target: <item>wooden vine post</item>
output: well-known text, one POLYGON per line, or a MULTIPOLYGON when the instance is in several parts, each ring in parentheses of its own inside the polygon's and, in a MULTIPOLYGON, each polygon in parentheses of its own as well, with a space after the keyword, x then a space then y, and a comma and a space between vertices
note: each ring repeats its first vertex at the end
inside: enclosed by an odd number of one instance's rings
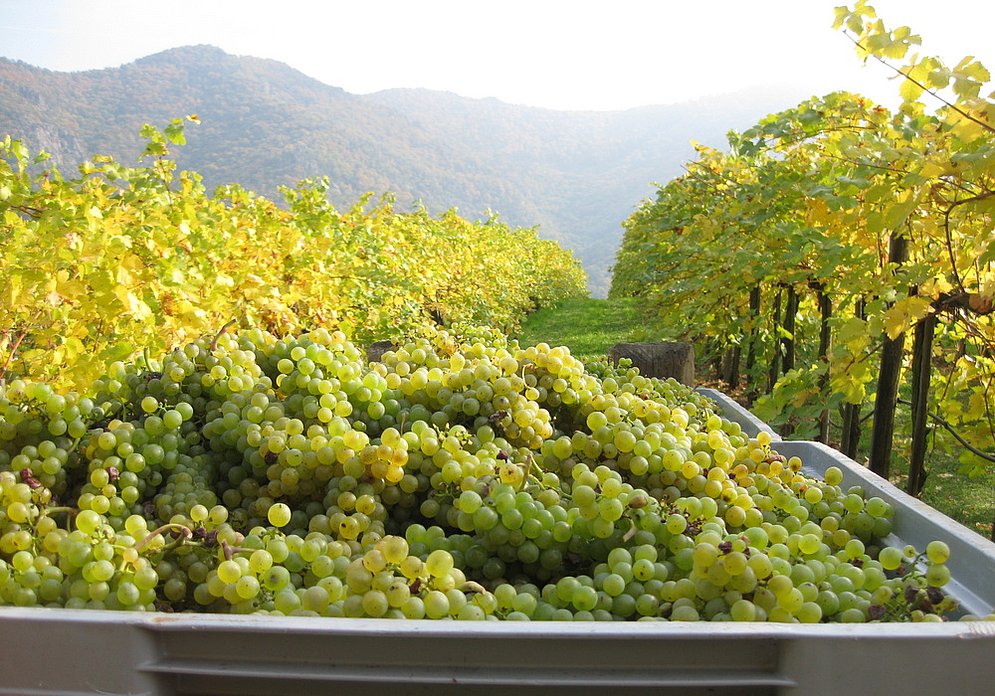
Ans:
POLYGON ((912 439, 907 490, 909 494, 917 496, 922 492, 926 477, 925 464, 927 437, 928 398, 931 376, 931 367, 932 347, 936 324, 936 314, 931 312, 917 323, 914 336, 912 374, 911 388, 912 392, 912 439))
MULTIPOLYGON (((883 346, 875 400, 873 429, 869 465, 871 470, 884 478, 888 478, 893 444, 894 427, 899 383, 904 352, 905 337, 904 332, 893 338, 885 337, 883 346)), ((908 238, 896 232, 891 237, 889 247, 889 263, 896 267, 908 261, 908 238)))

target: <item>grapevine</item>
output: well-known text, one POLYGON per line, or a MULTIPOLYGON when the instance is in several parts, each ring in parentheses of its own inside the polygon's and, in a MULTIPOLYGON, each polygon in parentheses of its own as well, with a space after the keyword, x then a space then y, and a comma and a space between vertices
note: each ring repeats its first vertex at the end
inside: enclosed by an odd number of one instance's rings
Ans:
POLYGON ((423 209, 399 212, 388 195, 376 202, 368 195, 347 210, 338 210, 328 202, 329 180, 313 179, 282 189, 283 201, 270 200, 230 184, 209 194, 196 172, 177 171, 169 150, 183 142, 183 121, 176 120, 162 132, 148 125, 141 132, 149 142, 145 163, 131 168, 104 156, 85 162, 76 176, 63 175, 43 152, 33 156, 23 143, 8 136, 0 140, 0 380, 30 377, 80 391, 119 360, 132 359, 144 349, 159 353, 230 322, 246 327, 258 326, 279 334, 305 331, 318 325, 341 329, 360 340, 398 337, 432 325, 468 322, 513 329, 529 312, 586 291, 580 262, 555 242, 539 237, 537 229, 512 228, 494 217, 472 222, 452 210, 436 216, 423 209))

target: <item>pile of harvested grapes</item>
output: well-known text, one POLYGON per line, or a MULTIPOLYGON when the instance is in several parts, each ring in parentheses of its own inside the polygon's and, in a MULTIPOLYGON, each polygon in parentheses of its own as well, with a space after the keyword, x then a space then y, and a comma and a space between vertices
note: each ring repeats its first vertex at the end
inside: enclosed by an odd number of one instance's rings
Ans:
POLYGON ((56 392, 48 385, 15 379, 0 387, 0 605, 190 612, 261 613, 310 616, 480 620, 714 620, 794 622, 942 620, 957 608, 941 589, 949 579, 947 546, 937 540, 920 550, 883 546, 894 511, 886 501, 841 486, 842 472, 831 467, 821 481, 802 474, 801 461, 772 452, 769 437, 747 437, 706 399, 676 382, 651 379, 624 365, 582 364, 563 347, 521 347, 493 331, 469 327, 415 339, 371 363, 343 334, 322 329, 280 339, 258 329, 201 338, 156 360, 147 355, 134 364, 114 363, 86 395, 56 392))

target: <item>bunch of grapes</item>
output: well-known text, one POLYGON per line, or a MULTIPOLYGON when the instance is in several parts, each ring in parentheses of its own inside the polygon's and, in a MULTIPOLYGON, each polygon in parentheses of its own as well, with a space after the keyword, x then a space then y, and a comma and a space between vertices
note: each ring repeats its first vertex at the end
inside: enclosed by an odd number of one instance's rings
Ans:
POLYGON ((414 338, 370 364, 344 334, 323 329, 281 339, 255 329, 200 338, 161 357, 112 364, 87 395, 55 393, 48 385, 15 380, 0 386, 0 605, 421 619, 526 620, 938 621, 955 616, 956 604, 943 590, 950 578, 947 545, 935 540, 922 550, 887 545, 895 512, 886 501, 843 484, 843 471, 830 467, 821 480, 805 474, 801 460, 778 455, 766 433, 751 439, 702 396, 675 382, 647 378, 626 363, 583 365, 564 347, 520 346, 491 329, 460 327, 414 338))

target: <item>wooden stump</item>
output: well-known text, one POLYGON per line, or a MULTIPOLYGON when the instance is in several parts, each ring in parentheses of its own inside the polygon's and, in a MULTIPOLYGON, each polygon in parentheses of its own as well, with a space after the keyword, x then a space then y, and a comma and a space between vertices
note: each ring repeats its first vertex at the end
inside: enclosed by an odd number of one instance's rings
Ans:
POLYGON ((609 350, 609 358, 616 363, 621 358, 627 358, 631 360, 634 367, 637 367, 642 375, 663 379, 672 378, 688 386, 694 386, 694 354, 692 344, 684 342, 670 342, 666 343, 618 343, 609 350))

